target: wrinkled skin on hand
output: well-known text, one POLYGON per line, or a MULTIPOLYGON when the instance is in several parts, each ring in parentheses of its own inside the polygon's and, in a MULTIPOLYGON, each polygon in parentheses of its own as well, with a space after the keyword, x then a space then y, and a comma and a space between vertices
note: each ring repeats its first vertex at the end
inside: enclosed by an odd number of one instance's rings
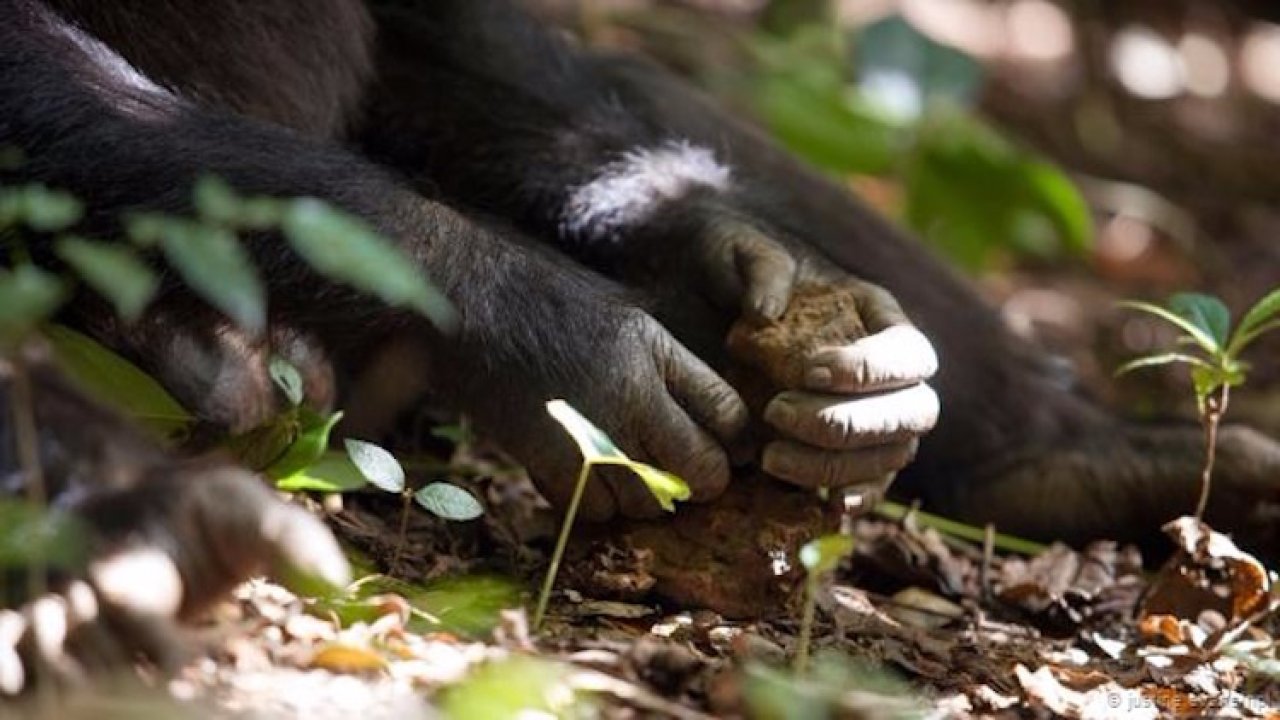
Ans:
MULTIPOLYGON (((686 348, 649 314, 622 301, 620 289, 588 271, 563 267, 541 268, 528 256, 509 268, 511 273, 545 278, 536 296, 492 297, 493 317, 465 313, 457 356, 446 359, 441 374, 456 390, 450 401, 527 469, 542 493, 561 508, 569 503, 582 459, 578 448, 544 409, 547 399, 562 398, 604 430, 630 456, 677 473, 689 483, 695 503, 719 496, 731 478, 725 446, 742 431, 749 414, 739 394, 704 362, 686 348), (505 302, 519 303, 518 314, 505 302)), ((620 468, 599 468, 597 479, 587 485, 581 508, 584 519, 600 521, 614 516, 651 517, 662 511, 643 484, 620 468)))
POLYGON ((667 212, 662 221, 647 229, 640 243, 651 260, 640 282, 668 284, 666 312, 671 316, 695 312, 688 296, 702 291, 721 314, 731 320, 737 313, 750 324, 765 325, 781 320, 798 286, 838 286, 852 298, 866 335, 810 348, 798 373, 801 382, 776 394, 766 405, 763 418, 778 434, 763 450, 763 468, 773 476, 803 486, 847 487, 853 485, 883 491, 894 474, 913 459, 919 438, 934 427, 940 410, 937 395, 926 382, 937 370, 937 357, 929 341, 915 328, 890 293, 844 272, 811 250, 724 203, 694 198, 667 212))
MULTIPOLYGON (((347 564, 335 540, 319 520, 300 508, 282 502, 253 475, 218 461, 179 461, 133 430, 131 425, 66 384, 51 367, 39 360, 29 368, 46 487, 58 512, 72 512, 85 531, 86 562, 49 577, 48 594, 0 611, 0 695, 21 692, 39 677, 61 684, 76 684, 93 673, 144 657, 167 671, 176 668, 187 652, 176 623, 201 611, 242 581, 263 572, 306 589, 343 585, 350 579, 347 564)), ((0 479, 6 484, 23 480, 14 461, 14 437, 0 437, 0 479)), ((0 368, 0 405, 10 409, 12 376, 0 368)))

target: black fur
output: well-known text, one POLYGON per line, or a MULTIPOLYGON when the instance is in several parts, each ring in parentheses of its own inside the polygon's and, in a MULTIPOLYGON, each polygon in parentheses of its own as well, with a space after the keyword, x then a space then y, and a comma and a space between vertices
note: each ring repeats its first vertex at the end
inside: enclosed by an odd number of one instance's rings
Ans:
MULTIPOLYGON (((1034 535, 1076 539, 1146 535, 1175 507, 1190 506, 1195 464, 1181 456, 1166 466, 1143 459, 1151 447, 1184 447, 1129 428, 1077 394, 1045 355, 1012 335, 951 271, 853 199, 681 85, 644 64, 593 55, 526 17, 508 0, 299 1, 281 0, 0 0, 0 145, 16 145, 28 160, 2 182, 41 182, 73 192, 90 206, 82 232, 105 238, 117 236, 120 216, 135 210, 188 211, 191 184, 200 174, 219 174, 243 193, 320 197, 367 220, 411 255, 454 302, 462 319, 458 335, 442 337, 421 320, 318 276, 269 233, 248 243, 269 284, 272 322, 317 338, 341 369, 353 367, 386 337, 416 332, 430 339, 423 372, 439 396, 476 417, 478 427, 516 446, 544 419, 538 402, 573 380, 586 396, 622 386, 636 369, 634 356, 598 353, 636 334, 638 310, 621 287, 565 257, 566 251, 633 284, 651 280, 634 272, 648 235, 677 233, 688 204, 673 204, 657 226, 591 244, 567 230, 563 218, 569 194, 627 151, 689 138, 732 166, 736 183, 712 199, 820 252, 845 271, 888 287, 940 350, 943 418, 899 486, 937 509, 1034 535)), ((172 356, 161 316, 143 320, 143 330, 121 328, 91 303, 79 302, 73 320, 162 375, 172 356)), ((661 319, 705 357, 716 357, 729 316, 709 306, 697 316, 685 300, 661 319)), ((167 288, 158 306, 213 333, 219 320, 176 286, 167 288)), ((622 410, 601 399, 590 411, 629 427, 622 410)))

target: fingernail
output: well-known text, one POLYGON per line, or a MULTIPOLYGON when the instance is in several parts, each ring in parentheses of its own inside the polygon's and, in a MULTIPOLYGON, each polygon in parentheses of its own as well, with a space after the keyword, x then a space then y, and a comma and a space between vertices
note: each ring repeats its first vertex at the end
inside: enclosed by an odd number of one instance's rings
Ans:
POLYGON ((831 370, 826 367, 816 367, 809 370, 806 375, 806 384, 809 388, 821 390, 830 388, 833 381, 833 375, 831 370))

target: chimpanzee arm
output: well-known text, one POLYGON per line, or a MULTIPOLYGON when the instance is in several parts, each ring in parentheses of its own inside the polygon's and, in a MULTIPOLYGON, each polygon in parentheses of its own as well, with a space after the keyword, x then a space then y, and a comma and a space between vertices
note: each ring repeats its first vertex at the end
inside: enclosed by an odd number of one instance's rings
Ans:
MULTIPOLYGON (((267 124, 202 108, 154 85, 110 51, 29 0, 0 0, 5 23, 0 29, 0 145, 16 145, 27 157, 14 180, 43 182, 68 190, 86 202, 89 215, 86 231, 111 236, 122 213, 141 209, 185 212, 194 178, 205 173, 221 176, 243 193, 319 197, 363 218, 404 250, 451 299, 460 320, 454 334, 436 333, 424 322, 316 274, 271 233, 245 239, 268 284, 272 319, 310 333, 338 352, 358 352, 390 331, 428 334, 431 354, 426 372, 439 392, 525 463, 554 499, 566 499, 578 459, 575 447, 543 412, 543 401, 562 396, 606 427, 629 450, 681 471, 700 497, 714 496, 729 478, 721 443, 740 428, 745 413, 735 392, 606 281, 507 230, 481 226, 400 186, 376 167, 350 153, 267 124)), ((614 492, 598 482, 588 496, 587 513, 601 518, 615 510, 614 492)), ((164 304, 182 303, 179 289, 170 289, 164 304)))
MULTIPOLYGON (((1154 544, 1162 555, 1168 548, 1158 526, 1193 507, 1203 450, 1198 428, 1182 425, 1142 425, 1121 420, 1075 389, 1067 368, 1013 332, 961 277, 912 238, 865 206, 851 193, 784 152, 763 133, 716 107, 708 97, 644 59, 603 54, 596 59, 598 71, 608 74, 623 106, 652 124, 706 146, 734 161, 736 205, 753 208, 840 268, 882 285, 900 300, 946 361, 934 382, 946 411, 937 428, 922 441, 918 460, 901 474, 897 486, 908 499, 923 500, 927 508, 978 523, 990 522, 1016 535, 1081 543, 1100 537, 1154 544)), ((1274 520, 1280 489, 1280 443, 1237 425, 1219 439, 1217 481, 1208 513, 1251 548, 1273 558, 1280 554, 1280 536, 1274 520)))
MULTIPOLYGON (((936 369, 936 358, 925 336, 914 330, 892 296, 833 266, 805 246, 793 242, 758 208, 742 202, 736 169, 707 142, 697 142, 624 99, 625 90, 604 63, 523 14, 511 0, 446 0, 387 4, 379 13, 378 83, 359 137, 368 152, 426 186, 441 188, 449 197, 506 217, 612 274, 647 285, 676 278, 675 296, 710 295, 725 320, 741 314, 758 321, 776 319, 787 306, 793 285, 802 282, 837 282, 858 285, 862 319, 873 336, 809 358, 814 382, 800 394, 780 395, 764 417, 791 439, 766 447, 764 464, 772 473, 802 484, 846 484, 866 473, 866 464, 854 450, 872 445, 900 444, 893 454, 904 462, 913 455, 916 437, 932 427, 939 409, 933 392, 923 383, 936 369), (872 414, 855 398, 885 391, 901 393, 872 414)), ((676 310, 673 323, 689 313, 676 310)))

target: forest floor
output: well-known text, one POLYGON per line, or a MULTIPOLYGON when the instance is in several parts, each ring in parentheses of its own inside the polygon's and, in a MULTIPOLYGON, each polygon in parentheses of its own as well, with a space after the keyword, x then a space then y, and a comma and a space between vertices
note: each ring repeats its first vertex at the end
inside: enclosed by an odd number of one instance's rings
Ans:
POLYGON ((860 718, 901 717, 1280 717, 1272 610, 1276 604, 1266 570, 1218 536, 1185 520, 1177 529, 1187 553, 1182 564, 1144 575, 1138 551, 1102 541, 1077 552, 1057 544, 1030 558, 940 534, 909 515, 898 521, 864 517, 853 524, 857 550, 819 590, 813 664, 801 680, 789 669, 797 644, 798 621, 792 612, 770 620, 733 620, 709 611, 589 596, 562 582, 544 629, 530 631, 527 613, 556 520, 518 474, 498 473, 478 486, 489 510, 482 521, 451 525, 417 512, 401 537, 394 507, 377 498, 352 498, 334 520, 342 536, 366 557, 398 557, 395 582, 369 574, 346 600, 307 601, 266 580, 246 584, 194 631, 207 653, 174 680, 152 683, 153 693, 82 695, 62 717, 174 717, 316 718, 515 717, 515 707, 539 707, 546 712, 521 717, 676 717, 860 718))
MULTIPOLYGON (((1077 551, 1057 544, 1031 556, 940 533, 919 513, 891 520, 874 514, 854 520, 855 552, 818 588, 813 663, 802 677, 791 671, 800 626, 797 603, 780 604, 772 619, 742 620, 695 608, 664 605, 642 592, 649 580, 617 557, 576 557, 563 573, 544 628, 532 630, 528 615, 559 521, 518 471, 465 446, 454 453, 451 478, 485 501, 483 519, 451 524, 417 511, 401 533, 399 503, 380 494, 343 496, 343 508, 325 507, 352 552, 359 586, 341 598, 305 600, 268 581, 251 581, 192 631, 201 656, 174 680, 144 679, 75 696, 57 709, 60 718, 166 717, 322 718, 513 717, 515 707, 542 707, 542 717, 733 717, 798 718, 953 717, 1280 717, 1280 670, 1270 573, 1219 535, 1187 521, 1171 528, 1185 549, 1180 562, 1145 571, 1137 550, 1102 541, 1077 551), (580 581, 590 567, 610 567, 607 593, 580 581), (395 581, 373 568, 392 568, 395 581)), ((1152 278, 1115 276, 1104 278, 1076 271, 1004 273, 985 287, 1010 322, 1071 355, 1094 392, 1125 408, 1177 393, 1150 384, 1118 388, 1105 371, 1127 352, 1133 329, 1114 310, 1114 299, 1152 278)), ((1239 416, 1275 433, 1276 382, 1265 377, 1252 392, 1263 399, 1239 416)), ((1156 285, 1182 286, 1187 277, 1175 268, 1156 285)), ((1160 266, 1148 258, 1135 264, 1145 272, 1160 266)))

